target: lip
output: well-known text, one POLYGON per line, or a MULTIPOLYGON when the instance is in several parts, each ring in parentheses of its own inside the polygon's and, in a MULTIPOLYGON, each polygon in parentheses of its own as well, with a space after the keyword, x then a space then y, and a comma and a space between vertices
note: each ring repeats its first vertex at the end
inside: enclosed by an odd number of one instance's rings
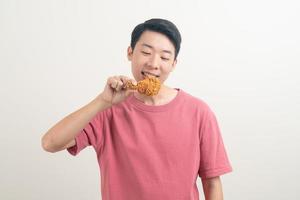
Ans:
POLYGON ((155 74, 154 74, 150 72, 144 71, 143 71, 140 73, 144 76, 148 75, 153 76, 158 78, 160 76, 155 74))

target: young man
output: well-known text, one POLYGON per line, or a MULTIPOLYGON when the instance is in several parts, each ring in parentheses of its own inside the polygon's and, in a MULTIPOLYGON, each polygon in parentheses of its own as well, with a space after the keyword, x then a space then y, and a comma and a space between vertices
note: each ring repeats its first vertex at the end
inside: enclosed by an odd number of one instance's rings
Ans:
POLYGON ((42 146, 46 151, 55 152, 65 149, 73 155, 77 155, 84 148, 91 145, 96 150, 101 176, 101 191, 103 200, 199 200, 199 195, 196 183, 198 175, 201 177, 204 193, 206 200, 223 200, 221 182, 219 176, 232 170, 222 140, 215 116, 212 111, 205 102, 188 94, 181 89, 169 87, 163 83, 175 68, 180 47, 181 37, 175 25, 169 21, 162 19, 151 19, 135 27, 132 33, 131 43, 127 53, 134 79, 123 76, 116 76, 108 78, 105 88, 95 99, 85 106, 64 118, 49 130, 42 138, 42 146), (136 81, 142 80, 147 76, 155 76, 161 81, 161 88, 156 96, 146 96, 134 91, 124 89, 124 83, 129 80, 136 81))

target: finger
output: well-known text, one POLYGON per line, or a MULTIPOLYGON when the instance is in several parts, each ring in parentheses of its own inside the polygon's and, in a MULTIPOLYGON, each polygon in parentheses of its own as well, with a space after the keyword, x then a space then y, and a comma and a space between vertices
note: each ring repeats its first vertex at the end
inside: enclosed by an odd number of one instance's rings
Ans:
POLYGON ((110 85, 111 87, 111 88, 115 89, 117 86, 117 81, 115 80, 113 80, 110 85))
POLYGON ((116 90, 119 91, 122 89, 125 83, 124 84, 123 77, 121 76, 119 76, 116 78, 117 82, 116 90))
POLYGON ((130 79, 131 82, 135 85, 137 85, 137 81, 134 79, 130 79))
POLYGON ((123 82, 122 81, 118 81, 117 83, 116 90, 119 91, 123 88, 123 82))
POLYGON ((123 86, 125 86, 127 82, 131 82, 132 84, 137 85, 137 81, 133 79, 127 78, 129 77, 122 76, 121 79, 124 84, 123 86))
POLYGON ((130 79, 128 77, 124 76, 119 76, 119 78, 124 84, 130 79))
POLYGON ((129 79, 128 77, 124 76, 119 76, 120 82, 121 80, 120 89, 125 89, 127 83, 129 79))
POLYGON ((114 77, 110 77, 108 81, 109 86, 114 89, 116 89, 118 85, 119 79, 117 76, 112 76, 114 77))
POLYGON ((115 82, 115 78, 114 77, 110 77, 107 82, 108 85, 111 86, 116 83, 113 82, 115 82))
POLYGON ((108 83, 109 84, 111 88, 116 89, 114 90, 118 91, 122 90, 126 83, 126 82, 131 81, 132 83, 136 83, 136 81, 125 76, 119 75, 121 76, 114 76, 109 78, 108 83))
POLYGON ((135 90, 127 89, 125 92, 125 96, 128 96, 132 94, 138 92, 135 90))

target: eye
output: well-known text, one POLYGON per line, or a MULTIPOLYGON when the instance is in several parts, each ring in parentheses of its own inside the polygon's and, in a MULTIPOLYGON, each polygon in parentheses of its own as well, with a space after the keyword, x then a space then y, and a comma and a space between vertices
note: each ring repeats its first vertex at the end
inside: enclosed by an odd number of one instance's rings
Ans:
POLYGON ((144 55, 150 55, 150 53, 149 52, 141 51, 144 55))
POLYGON ((161 57, 162 60, 168 61, 169 59, 170 58, 161 57))

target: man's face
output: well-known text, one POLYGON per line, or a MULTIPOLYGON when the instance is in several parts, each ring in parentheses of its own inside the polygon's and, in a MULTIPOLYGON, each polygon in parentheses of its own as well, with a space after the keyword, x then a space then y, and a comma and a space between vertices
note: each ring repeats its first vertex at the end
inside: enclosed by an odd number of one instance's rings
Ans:
POLYGON ((128 47, 128 59, 131 61, 132 73, 136 81, 139 81, 144 79, 146 75, 154 75, 159 78, 162 84, 167 78, 169 74, 175 67, 177 61, 174 60, 175 54, 175 48, 171 41, 168 38, 168 37, 160 33, 151 31, 146 31, 142 33, 140 38, 137 42, 133 51, 131 47, 128 47))

